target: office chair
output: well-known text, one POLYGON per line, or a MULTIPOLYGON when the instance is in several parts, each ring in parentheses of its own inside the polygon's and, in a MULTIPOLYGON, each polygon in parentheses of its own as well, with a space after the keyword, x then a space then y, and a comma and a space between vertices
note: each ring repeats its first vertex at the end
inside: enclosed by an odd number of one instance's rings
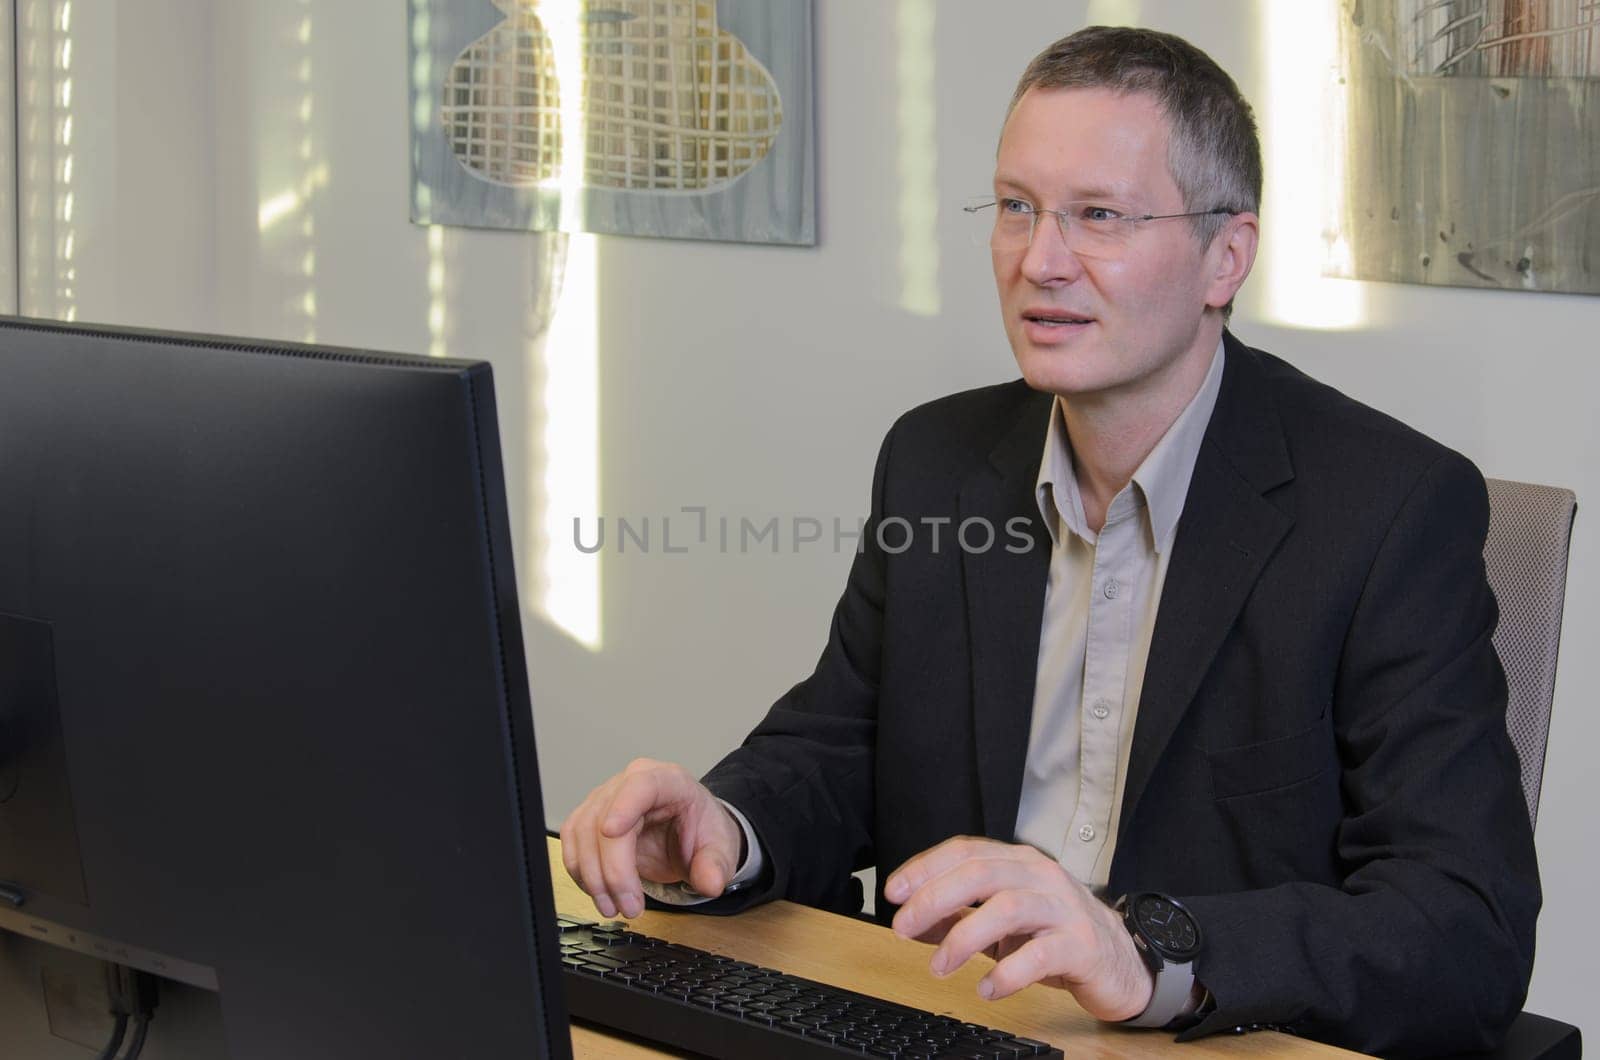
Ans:
MULTIPOLYGON (((1571 490, 1489 478, 1490 523, 1484 551, 1487 575, 1500 607, 1499 625, 1492 639, 1506 673, 1508 688, 1507 727, 1521 763, 1521 779, 1531 821, 1536 823, 1551 714, 1565 595, 1569 547, 1577 500, 1571 490)), ((1500 1050, 1471 1056, 1496 1060, 1575 1060, 1582 1055, 1579 1028, 1525 1011, 1515 1020, 1500 1050)))
POLYGON ((1553 700, 1557 660, 1564 605, 1570 539, 1576 511, 1576 497, 1570 490, 1489 478, 1490 524, 1484 551, 1488 579, 1500 606, 1500 620, 1493 641, 1506 673, 1509 694, 1507 728, 1521 760, 1521 778, 1531 821, 1536 822, 1553 700))

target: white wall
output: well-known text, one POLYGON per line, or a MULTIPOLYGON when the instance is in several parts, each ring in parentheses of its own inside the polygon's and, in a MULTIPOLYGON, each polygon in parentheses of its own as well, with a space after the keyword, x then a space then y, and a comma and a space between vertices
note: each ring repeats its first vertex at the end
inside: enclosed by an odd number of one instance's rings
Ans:
MULTIPOLYGON (((546 236, 448 229, 435 238, 408 223, 407 6, 381 0, 74 0, 63 32, 60 0, 18 0, 24 40, 48 45, 21 69, 40 91, 23 94, 23 312, 421 352, 439 340, 451 354, 494 361, 518 542, 548 818, 557 822, 594 782, 640 753, 708 767, 815 658, 850 556, 830 543, 781 554, 602 555, 602 649, 586 649, 539 614, 545 553, 571 558, 570 543, 541 537, 545 472, 574 465, 598 441, 601 512, 638 518, 703 503, 715 516, 853 518, 863 511, 876 443, 897 412, 934 395, 1015 375, 996 317, 985 255, 963 237, 958 203, 986 187, 998 120, 1019 69, 1049 38, 1082 25, 1085 3, 818 0, 819 247, 787 249, 612 238, 599 242, 598 439, 546 442, 549 369, 540 304, 554 246, 546 236), (927 267, 931 245, 939 255, 933 314, 906 310, 902 254, 927 267), (931 9, 933 50, 903 58, 898 44, 931 9), (931 182, 938 209, 901 213, 903 191, 931 182), (900 99, 900 81, 933 85, 932 96, 900 99), (70 36, 70 70, 51 69, 70 36)), ((1357 284, 1367 302, 1367 325, 1341 333, 1267 323, 1261 297, 1242 298, 1236 331, 1470 454, 1488 474, 1570 485, 1586 500, 1600 499, 1600 467, 1592 462, 1600 299, 1357 284)), ((1538 838, 1548 897, 1531 1008, 1582 1024, 1596 931, 1582 901, 1596 864, 1586 802, 1598 789, 1584 768, 1587 749, 1600 744, 1600 717, 1583 705, 1600 672, 1586 648, 1599 628, 1595 518, 1580 517, 1573 552, 1564 658, 1538 838)), ((1230 69, 1261 107, 1275 42, 1261 40, 1256 2, 1145 2, 1145 22, 1189 36, 1230 69)))

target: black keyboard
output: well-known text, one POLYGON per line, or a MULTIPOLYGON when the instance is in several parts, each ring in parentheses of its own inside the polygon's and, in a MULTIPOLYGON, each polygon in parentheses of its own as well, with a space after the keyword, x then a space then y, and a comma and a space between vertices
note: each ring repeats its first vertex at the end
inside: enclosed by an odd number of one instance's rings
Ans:
POLYGON ((570 1016, 723 1060, 792 1060, 862 1056, 919 1060, 937 1058, 1063 1058, 1061 1050, 1047 1044, 897 1004, 633 932, 617 921, 600 924, 559 916, 560 946, 570 1016))

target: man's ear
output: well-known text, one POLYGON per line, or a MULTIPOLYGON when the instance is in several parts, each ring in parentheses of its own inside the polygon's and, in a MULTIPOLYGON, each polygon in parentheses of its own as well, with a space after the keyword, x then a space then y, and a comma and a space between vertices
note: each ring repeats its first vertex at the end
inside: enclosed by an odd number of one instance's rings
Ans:
POLYGON ((1226 225, 1214 238, 1206 256, 1209 283, 1205 305, 1215 308, 1226 306, 1234 297, 1251 271, 1257 253, 1259 238, 1259 220, 1256 214, 1248 211, 1231 216, 1226 225))

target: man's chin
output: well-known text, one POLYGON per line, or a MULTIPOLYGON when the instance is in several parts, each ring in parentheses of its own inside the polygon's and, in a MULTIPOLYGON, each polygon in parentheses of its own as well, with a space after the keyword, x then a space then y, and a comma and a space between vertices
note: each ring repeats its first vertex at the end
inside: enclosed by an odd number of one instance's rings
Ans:
POLYGON ((1024 380, 1032 389, 1068 397, 1101 391, 1109 382, 1092 370, 1087 358, 1076 354, 1069 356, 1058 351, 1027 348, 1014 351, 1024 380))

